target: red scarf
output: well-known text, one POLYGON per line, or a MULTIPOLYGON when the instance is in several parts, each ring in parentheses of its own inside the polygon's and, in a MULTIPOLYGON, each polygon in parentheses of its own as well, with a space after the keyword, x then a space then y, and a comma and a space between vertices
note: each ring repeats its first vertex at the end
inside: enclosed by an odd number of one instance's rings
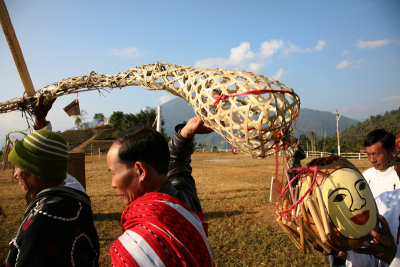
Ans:
POLYGON ((213 266, 213 262, 210 248, 206 237, 207 233, 207 225, 204 221, 204 214, 198 212, 194 212, 179 200, 169 195, 163 193, 154 192, 148 193, 129 204, 125 209, 121 218, 121 226, 124 233, 113 245, 110 250, 112 261, 115 266, 121 265, 138 266, 142 261, 142 264, 151 264, 145 260, 157 258, 166 266, 213 266), (140 248, 127 247, 127 244, 137 244, 144 239, 147 246, 140 244, 140 248), (128 234, 133 232, 136 236, 129 235, 128 242, 124 242, 128 234), (136 253, 139 250, 144 250, 144 255, 136 253))

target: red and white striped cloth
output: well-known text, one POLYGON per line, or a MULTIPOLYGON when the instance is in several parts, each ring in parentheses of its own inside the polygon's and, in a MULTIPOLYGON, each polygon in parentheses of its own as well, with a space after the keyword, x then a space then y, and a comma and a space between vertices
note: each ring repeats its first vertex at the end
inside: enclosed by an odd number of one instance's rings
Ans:
POLYGON ((123 233, 113 244, 110 249, 111 260, 114 266, 214 266, 212 253, 207 238, 207 226, 204 220, 204 215, 199 212, 194 212, 179 200, 167 194, 155 192, 151 192, 137 199, 128 205, 124 211, 121 218, 121 225, 123 233))

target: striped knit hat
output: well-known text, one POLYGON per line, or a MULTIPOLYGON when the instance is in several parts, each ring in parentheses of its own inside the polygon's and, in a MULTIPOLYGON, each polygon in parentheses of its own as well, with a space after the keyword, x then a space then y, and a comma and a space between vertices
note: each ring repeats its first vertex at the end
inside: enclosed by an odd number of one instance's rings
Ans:
POLYGON ((399 133, 396 139, 395 147, 400 147, 400 133, 399 133))
POLYGON ((66 140, 60 135, 51 131, 45 130, 39 130, 27 135, 22 141, 18 141, 14 146, 8 157, 8 158, 12 163, 28 173, 35 175, 44 179, 59 180, 65 180, 68 163, 68 152, 66 142, 66 140))

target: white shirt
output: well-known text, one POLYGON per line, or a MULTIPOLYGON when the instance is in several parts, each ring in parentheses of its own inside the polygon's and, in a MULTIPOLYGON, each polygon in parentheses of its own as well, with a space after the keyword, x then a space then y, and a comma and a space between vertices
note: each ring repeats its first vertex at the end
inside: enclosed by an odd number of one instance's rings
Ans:
POLYGON ((363 175, 369 184, 371 190, 374 197, 376 197, 382 193, 388 191, 392 191, 400 188, 400 182, 399 177, 394 169, 394 167, 392 166, 383 171, 379 171, 372 167, 363 172, 363 175))
MULTIPOLYGON (((400 245, 399 247, 400 239, 400 197, 400 189, 392 191, 388 191, 381 194, 376 198, 376 202, 378 209, 379 213, 384 216, 388 223, 395 242, 397 245, 397 252, 394 259, 390 265, 390 267, 395 266, 400 266, 400 245)), ((385 263, 379 266, 387 266, 385 263)))
POLYGON ((390 265, 387 265, 385 262, 381 261, 370 255, 362 254, 358 254, 352 251, 348 251, 347 254, 346 266, 365 267, 369 266, 373 267, 376 266, 385 267, 390 266, 391 267, 400 266, 400 211, 400 189, 395 190, 390 190, 383 193, 379 195, 375 198, 379 214, 384 216, 390 228, 392 234, 397 245, 397 251, 395 257, 392 261, 390 265))
POLYGON ((76 178, 67 173, 66 179, 64 181, 63 186, 75 189, 80 191, 86 193, 85 189, 84 188, 79 182, 76 178))

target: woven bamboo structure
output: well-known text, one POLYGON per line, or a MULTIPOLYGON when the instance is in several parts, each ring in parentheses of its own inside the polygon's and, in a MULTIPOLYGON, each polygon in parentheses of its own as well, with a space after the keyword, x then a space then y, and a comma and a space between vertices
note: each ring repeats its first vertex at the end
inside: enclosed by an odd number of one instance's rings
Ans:
POLYGON ((155 63, 132 68, 127 71, 111 75, 92 72, 88 74, 65 79, 47 86, 37 91, 34 96, 14 99, 0 104, 0 113, 16 110, 30 110, 41 94, 51 99, 64 95, 93 90, 104 90, 129 86, 139 86, 151 90, 164 90, 174 95, 181 97, 191 104, 196 114, 225 139, 244 153, 249 154, 254 157, 266 157, 270 149, 274 148, 276 143, 282 143, 285 136, 289 136, 295 125, 300 110, 300 100, 297 94, 292 89, 277 81, 265 76, 245 71, 238 71, 219 69, 206 69, 175 65, 164 63, 155 63))

